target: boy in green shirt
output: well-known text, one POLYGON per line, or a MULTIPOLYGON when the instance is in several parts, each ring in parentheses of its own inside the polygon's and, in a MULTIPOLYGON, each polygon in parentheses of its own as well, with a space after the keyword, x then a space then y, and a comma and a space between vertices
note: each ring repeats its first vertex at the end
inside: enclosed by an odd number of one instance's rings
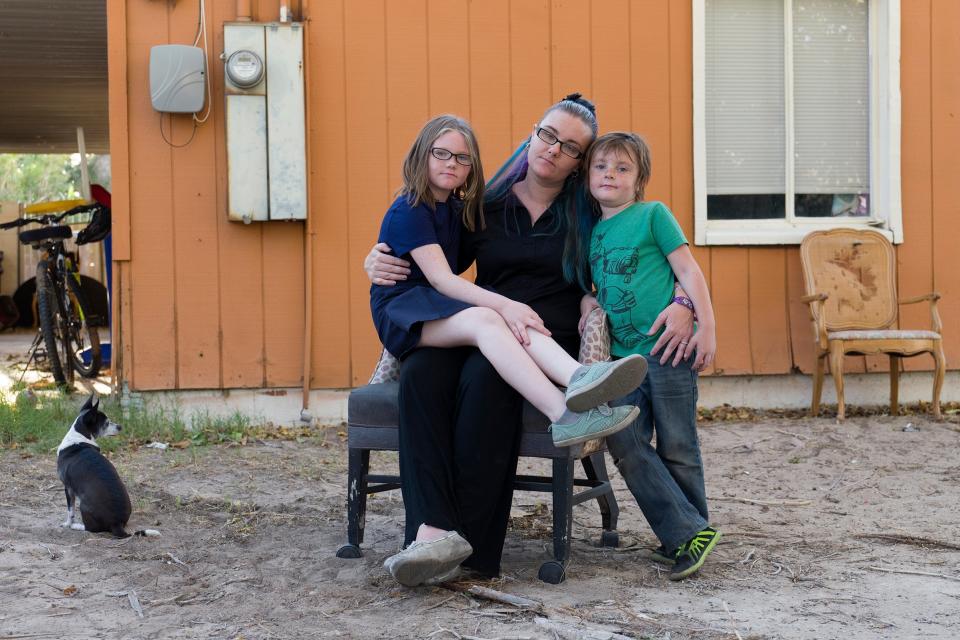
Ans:
MULTIPOLYGON (((587 314, 597 302, 606 311, 611 327, 611 353, 616 359, 638 354, 648 358, 647 378, 639 388, 611 405, 637 405, 641 414, 629 428, 607 438, 608 447, 620 471, 662 545, 650 557, 674 565, 669 578, 677 581, 697 572, 722 535, 709 525, 703 471, 696 426, 697 373, 712 362, 716 349, 714 316, 706 281, 675 218, 663 203, 642 200, 651 172, 650 151, 639 135, 616 131, 599 137, 592 146, 587 163, 594 224, 589 246, 589 268, 596 290, 596 302, 587 296, 581 309, 587 314), (697 331, 689 341, 680 343, 684 358, 674 367, 649 356, 663 328, 652 332, 658 313, 674 300, 675 276, 689 296, 698 319, 697 331), (656 450, 650 445, 654 431, 657 435, 656 450)), ((590 227, 581 221, 581 230, 590 227)))

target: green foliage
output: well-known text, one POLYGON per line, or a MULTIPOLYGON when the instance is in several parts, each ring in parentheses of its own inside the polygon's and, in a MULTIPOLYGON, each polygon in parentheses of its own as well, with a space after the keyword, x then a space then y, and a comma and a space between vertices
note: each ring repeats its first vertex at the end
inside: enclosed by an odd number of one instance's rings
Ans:
POLYGON ((40 400, 35 403, 19 398, 14 405, 0 400, 0 446, 10 446, 16 444, 25 449, 35 451, 47 451, 56 448, 79 409, 79 404, 58 394, 51 397, 40 400))
MULTIPOLYGON (((105 452, 123 448, 140 446, 153 441, 164 442, 178 448, 224 443, 244 443, 250 435, 261 432, 262 426, 253 424, 249 418, 237 412, 225 418, 212 416, 206 413, 197 413, 187 419, 178 412, 141 408, 122 408, 115 399, 102 398, 101 409, 123 428, 118 436, 100 439, 98 443, 105 452)), ((59 393, 41 393, 29 401, 19 397, 15 404, 0 399, 0 448, 13 448, 42 453, 55 451, 86 398, 82 396, 65 396, 59 393)))
MULTIPOLYGON (((78 198, 80 192, 81 174, 79 164, 75 164, 71 154, 0 154, 0 201, 12 201, 27 204, 48 201, 78 198)), ((91 183, 98 183, 110 190, 110 181, 108 157, 88 155, 88 165, 91 183)))

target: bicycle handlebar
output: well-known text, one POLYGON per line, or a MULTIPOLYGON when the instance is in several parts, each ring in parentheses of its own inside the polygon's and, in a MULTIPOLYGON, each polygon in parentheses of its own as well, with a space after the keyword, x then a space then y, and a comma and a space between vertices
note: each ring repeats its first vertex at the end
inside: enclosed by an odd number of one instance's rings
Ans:
POLYGON ((20 227, 30 224, 35 224, 48 225, 58 223, 69 216, 93 210, 100 206, 102 206, 97 203, 78 205, 60 214, 50 214, 29 218, 18 218, 9 222, 0 224, 0 229, 8 229, 20 227))

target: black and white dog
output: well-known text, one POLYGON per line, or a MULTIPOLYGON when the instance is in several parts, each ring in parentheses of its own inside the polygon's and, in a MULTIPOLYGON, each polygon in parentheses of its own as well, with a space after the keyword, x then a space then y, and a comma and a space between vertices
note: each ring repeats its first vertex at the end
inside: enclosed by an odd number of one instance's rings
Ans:
POLYGON ((99 399, 92 394, 87 400, 58 448, 57 468, 59 477, 64 485, 67 504, 67 518, 62 526, 92 532, 109 532, 118 537, 130 537, 125 528, 132 511, 129 495, 115 468, 101 453, 95 439, 99 437, 115 435, 122 429, 99 410, 99 399), (82 522, 75 522, 76 510, 80 511, 82 522))

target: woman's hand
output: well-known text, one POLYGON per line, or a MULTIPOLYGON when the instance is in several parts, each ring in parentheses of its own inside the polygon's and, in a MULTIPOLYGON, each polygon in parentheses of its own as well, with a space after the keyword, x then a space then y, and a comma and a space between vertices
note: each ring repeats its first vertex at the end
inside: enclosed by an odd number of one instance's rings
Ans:
POLYGON ((581 300, 580 305, 580 319, 578 325, 578 333, 582 336, 584 331, 587 318, 593 310, 599 307, 596 297, 590 294, 585 294, 581 300))
POLYGON ((520 343, 526 346, 530 344, 527 327, 535 330, 546 336, 551 336, 540 317, 532 308, 525 304, 510 300, 497 310, 520 343))
POLYGON ((378 285, 393 286, 395 282, 405 280, 410 273, 408 261, 389 255, 392 251, 386 243, 378 243, 372 249, 364 261, 364 269, 372 284, 378 285))
POLYGON ((694 351, 694 333, 693 312, 686 307, 677 303, 671 303, 660 313, 651 327, 647 335, 654 335, 663 325, 665 329, 653 347, 650 355, 654 356, 663 348, 663 353, 660 359, 660 365, 665 364, 673 356, 672 366, 677 366, 682 359, 686 361, 694 351))

